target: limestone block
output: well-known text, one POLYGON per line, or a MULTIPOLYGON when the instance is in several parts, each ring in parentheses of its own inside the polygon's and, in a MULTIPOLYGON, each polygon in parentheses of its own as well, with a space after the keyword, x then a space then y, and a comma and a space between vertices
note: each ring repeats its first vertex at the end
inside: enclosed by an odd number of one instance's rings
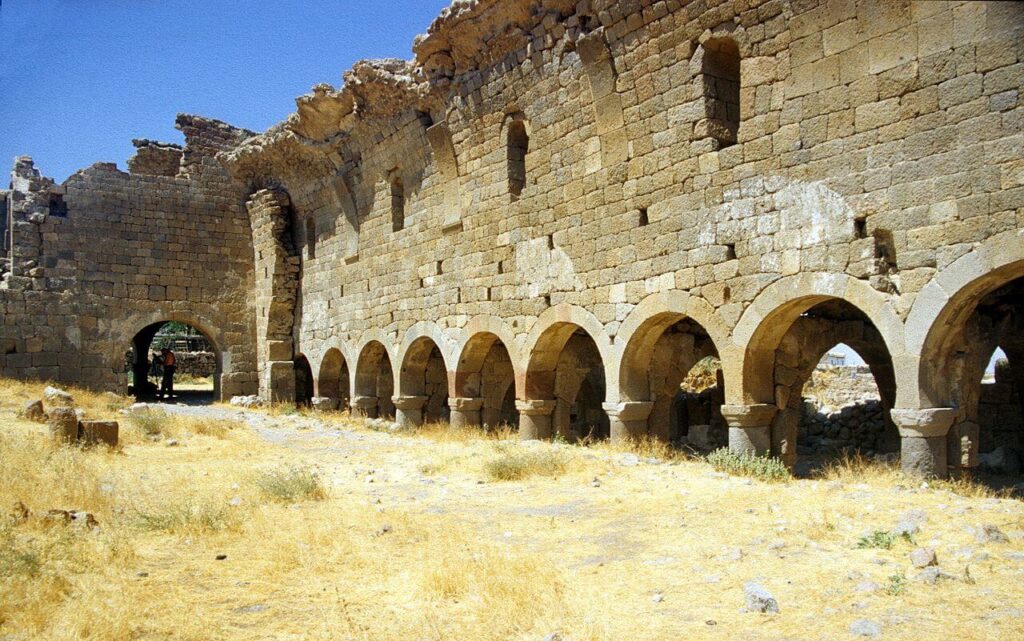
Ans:
POLYGON ((119 437, 119 424, 115 421, 104 421, 86 420, 80 422, 81 439, 85 445, 96 445, 103 444, 112 447, 117 446, 119 437))
POLYGON ((48 415, 48 421, 50 436, 56 441, 60 443, 74 443, 78 438, 79 418, 74 408, 68 407, 56 407, 51 409, 48 415))

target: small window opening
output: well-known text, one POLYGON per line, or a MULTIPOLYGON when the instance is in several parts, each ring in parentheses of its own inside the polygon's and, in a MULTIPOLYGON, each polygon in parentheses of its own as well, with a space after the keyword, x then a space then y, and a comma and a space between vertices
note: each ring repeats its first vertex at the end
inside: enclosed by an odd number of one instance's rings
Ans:
POLYGON ((854 220, 854 224, 855 236, 856 239, 865 239, 867 236, 867 232, 866 219, 860 218, 854 220))
POLYGON ((417 111, 416 114, 417 118, 424 128, 428 128, 434 125, 434 122, 429 112, 417 111))
POLYGON ((405 195, 403 183, 397 172, 393 172, 390 181, 392 222, 393 232, 401 231, 405 225, 405 195))
POLYGON ((701 74, 702 90, 705 102, 708 136, 718 141, 720 149, 736 143, 740 119, 740 55, 737 43, 730 39, 713 39, 703 45, 704 51, 701 74))
POLYGON ((736 259, 735 244, 726 244, 726 260, 732 260, 736 259))
POLYGON ((646 207, 639 209, 638 226, 643 227, 649 225, 648 211, 646 207))
POLYGON ((509 123, 507 143, 508 181, 509 191, 514 200, 520 196, 526 184, 526 174, 525 159, 528 152, 529 138, 523 120, 512 119, 509 123))
POLYGON ((307 259, 313 259, 316 255, 316 247, 317 235, 315 218, 310 217, 305 220, 305 235, 307 251, 307 259))
POLYGON ((52 193, 49 196, 49 214, 58 217, 66 217, 68 211, 67 204, 64 202, 63 195, 52 193))

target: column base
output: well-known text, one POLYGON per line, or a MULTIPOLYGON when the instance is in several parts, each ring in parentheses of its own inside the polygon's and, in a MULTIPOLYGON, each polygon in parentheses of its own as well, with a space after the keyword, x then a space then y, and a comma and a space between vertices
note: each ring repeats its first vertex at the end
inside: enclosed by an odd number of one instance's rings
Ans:
POLYGON ((654 406, 654 402, 624 402, 620 403, 603 403, 602 407, 609 417, 610 431, 610 438, 612 442, 620 443, 637 440, 647 435, 648 431, 648 418, 654 406))
POLYGON ((890 416, 898 428, 901 438, 901 469, 905 474, 929 478, 946 478, 948 474, 947 451, 947 435, 956 415, 956 410, 952 408, 931 408, 927 409, 890 409, 890 416))
POLYGON ((729 448, 732 453, 742 455, 763 456, 771 453, 771 427, 773 419, 778 410, 777 405, 755 404, 753 405, 725 405, 721 406, 721 412, 729 427, 729 448))
POLYGON ((556 400, 516 400, 516 406, 520 413, 519 426, 520 440, 550 439, 552 434, 552 414, 556 405, 556 400))
POLYGON ((391 398, 396 410, 396 422, 403 427, 416 427, 423 424, 423 408, 428 399, 426 396, 396 396, 391 398))

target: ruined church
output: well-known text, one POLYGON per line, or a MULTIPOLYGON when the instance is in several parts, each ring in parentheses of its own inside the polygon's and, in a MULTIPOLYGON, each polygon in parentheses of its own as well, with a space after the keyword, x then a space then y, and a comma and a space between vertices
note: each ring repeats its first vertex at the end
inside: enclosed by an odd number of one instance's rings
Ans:
POLYGON ((408 424, 444 420, 459 425, 515 425, 523 439, 651 437, 670 440, 707 428, 736 452, 771 454, 792 465, 797 460, 803 388, 822 356, 841 342, 862 356, 877 384, 885 424, 874 448, 898 455, 905 471, 937 477, 976 467, 980 455, 998 445, 1024 454, 1024 102, 1024 5, 999 2, 913 2, 898 0, 456 0, 412 44, 412 60, 366 60, 345 71, 342 88, 317 84, 285 121, 260 134, 196 115, 178 116, 183 146, 139 139, 126 171, 98 162, 57 185, 25 156, 17 159, 0 203, 5 256, 0 294, 0 374, 119 391, 146 374, 144 358, 157 331, 169 320, 189 324, 205 333, 216 353, 215 394, 220 399, 256 394, 275 402, 309 402, 408 424), (680 401, 681 384, 697 363, 715 362, 712 387, 680 401), (981 380, 997 347, 1008 357, 996 372, 1002 395, 988 394, 981 380), (141 362, 124 364, 131 347, 141 362))

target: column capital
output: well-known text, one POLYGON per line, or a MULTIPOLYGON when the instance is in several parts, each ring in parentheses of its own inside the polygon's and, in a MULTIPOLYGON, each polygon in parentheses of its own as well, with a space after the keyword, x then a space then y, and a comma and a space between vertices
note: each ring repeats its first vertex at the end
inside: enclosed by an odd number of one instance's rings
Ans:
POLYGON ((654 406, 654 402, 640 401, 626 401, 628 402, 610 403, 602 403, 602 407, 607 414, 612 418, 617 418, 622 421, 643 421, 648 418, 654 406))
POLYGON ((958 412, 953 408, 905 409, 890 409, 890 416, 899 430, 901 437, 914 438, 929 438, 946 436, 958 412))
POLYGON ((721 405, 721 413, 730 428, 749 428, 769 426, 778 410, 777 405, 761 404, 753 404, 751 405, 721 405))
POLYGON ((368 409, 377 408, 378 398, 373 396, 354 396, 350 402, 350 406, 354 409, 368 409))
POLYGON ((483 404, 483 397, 449 397, 448 402, 450 409, 458 411, 473 411, 480 410, 483 404))
POLYGON ((426 403, 429 397, 425 396, 393 396, 391 399, 396 409, 405 411, 410 410, 416 410, 421 409, 426 403))
POLYGON ((556 400, 538 400, 534 399, 526 400, 522 400, 516 399, 515 404, 517 409, 521 414, 532 415, 548 415, 552 414, 556 406, 556 400))

